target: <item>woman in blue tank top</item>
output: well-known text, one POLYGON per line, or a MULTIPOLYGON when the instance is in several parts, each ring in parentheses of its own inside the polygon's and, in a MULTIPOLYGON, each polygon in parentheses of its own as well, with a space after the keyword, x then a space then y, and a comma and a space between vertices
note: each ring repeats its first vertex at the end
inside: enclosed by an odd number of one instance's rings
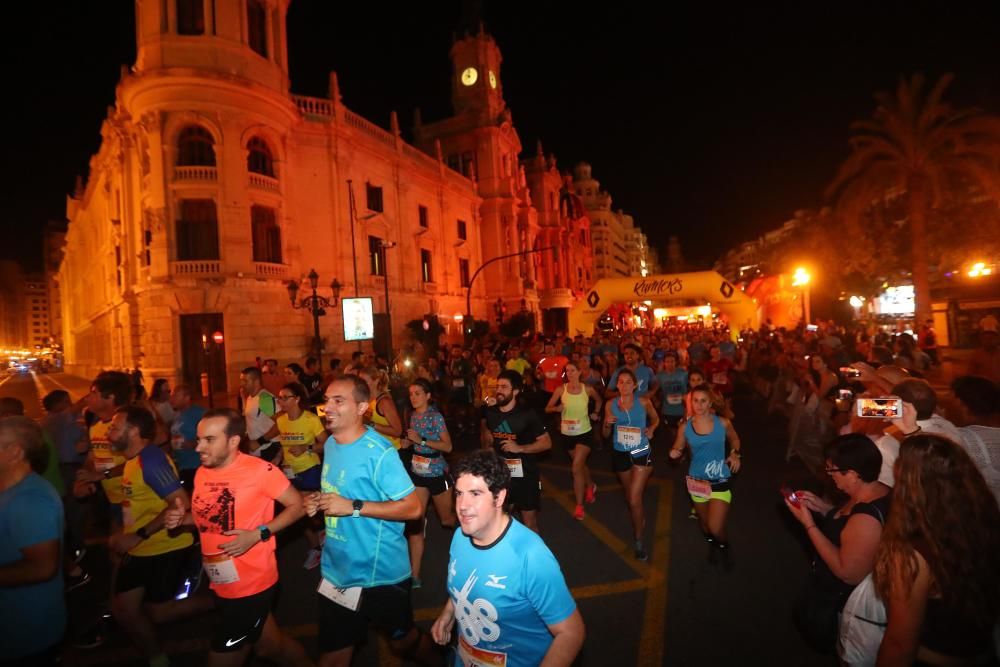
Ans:
POLYGON ((606 438, 613 433, 612 439, 614 450, 612 454, 613 468, 624 488, 634 530, 634 553, 638 560, 647 560, 648 556, 642 541, 645 524, 643 494, 652 470, 651 446, 650 440, 659 423, 659 416, 646 396, 634 396, 638 383, 635 376, 626 366, 619 370, 617 385, 619 396, 608 401, 605 405, 605 419, 603 425, 603 433, 606 438))
POLYGON ((732 497, 729 478, 740 469, 740 440, 729 419, 719 416, 712 411, 714 397, 710 386, 702 384, 692 390, 691 395, 692 416, 678 432, 675 442, 669 453, 671 459, 680 459, 685 448, 690 448, 692 457, 687 478, 687 486, 706 540, 709 544, 709 561, 715 563, 720 552, 727 568, 731 566, 725 525, 732 497), (725 452, 727 440, 730 447, 729 456, 725 452))

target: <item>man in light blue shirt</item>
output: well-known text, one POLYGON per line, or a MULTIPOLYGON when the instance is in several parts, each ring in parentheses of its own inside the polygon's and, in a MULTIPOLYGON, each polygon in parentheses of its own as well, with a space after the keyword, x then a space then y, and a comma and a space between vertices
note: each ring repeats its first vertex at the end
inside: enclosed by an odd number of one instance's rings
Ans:
POLYGON ((540 664, 568 666, 576 659, 585 638, 584 623, 555 558, 539 536, 511 517, 504 509, 511 475, 506 464, 493 450, 482 450, 466 456, 455 468, 456 508, 461 527, 453 536, 447 574, 449 599, 432 627, 432 637, 440 644, 447 644, 457 622, 458 638, 455 666, 472 665, 504 665, 508 667, 533 667, 540 664))
POLYGON ((392 444, 362 421, 371 401, 369 386, 355 374, 333 380, 326 390, 325 417, 331 435, 325 444, 320 492, 305 496, 305 508, 310 517, 321 511, 325 515, 326 532, 321 561, 322 578, 319 589, 319 646, 322 664, 349 666, 355 645, 366 637, 371 622, 388 633, 391 649, 404 658, 428 665, 441 664, 440 652, 427 635, 415 625, 410 597, 411 579, 407 542, 403 532, 404 522, 418 518, 423 512, 412 482, 392 444))
POLYGON ((41 427, 22 415, 0 418, 0 645, 3 658, 20 665, 57 665, 58 647, 66 627, 66 614, 61 566, 62 562, 63 510, 61 501, 54 488, 37 473, 46 467, 49 452, 44 444, 41 427))

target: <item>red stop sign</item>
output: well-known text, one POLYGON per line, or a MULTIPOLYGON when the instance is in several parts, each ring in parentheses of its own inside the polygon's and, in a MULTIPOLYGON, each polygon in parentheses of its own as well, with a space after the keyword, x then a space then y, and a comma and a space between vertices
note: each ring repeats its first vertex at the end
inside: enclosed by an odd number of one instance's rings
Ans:
POLYGON ((224 334, 220 331, 215 331, 212 335, 213 341, 217 344, 222 344, 224 340, 224 334))

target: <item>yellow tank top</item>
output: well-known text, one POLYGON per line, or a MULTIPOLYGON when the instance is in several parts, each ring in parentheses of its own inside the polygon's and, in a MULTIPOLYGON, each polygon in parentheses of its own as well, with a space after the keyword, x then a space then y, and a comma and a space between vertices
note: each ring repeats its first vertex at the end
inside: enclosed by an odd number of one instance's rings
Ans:
MULTIPOLYGON (((110 420, 106 422, 98 421, 89 426, 90 454, 95 470, 102 472, 124 464, 126 459, 121 453, 114 451, 107 436, 111 424, 110 420)), ((118 476, 110 479, 102 479, 101 483, 109 502, 120 506, 124 497, 122 489, 122 477, 118 476)))
MULTIPOLYGON (((376 425, 383 426, 390 426, 389 420, 376 409, 378 404, 385 396, 391 401, 391 395, 387 393, 383 393, 376 398, 371 404, 368 415, 371 422, 376 425)), ((396 436, 389 436, 379 433, 384 437, 390 441, 397 450, 401 447, 400 437, 396 436)))
POLYGON ((568 391, 569 384, 563 386, 561 401, 563 407, 560 425, 560 432, 564 435, 580 435, 591 431, 592 427, 589 418, 588 408, 589 404, 589 397, 586 391, 585 385, 581 385, 581 392, 574 394, 568 391))

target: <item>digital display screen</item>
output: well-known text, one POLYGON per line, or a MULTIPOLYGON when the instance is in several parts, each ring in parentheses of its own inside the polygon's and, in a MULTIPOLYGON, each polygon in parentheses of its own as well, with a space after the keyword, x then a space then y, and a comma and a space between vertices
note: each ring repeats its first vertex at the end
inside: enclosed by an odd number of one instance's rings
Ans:
POLYGON ((372 340, 374 337, 373 304, 371 297, 359 297, 341 299, 344 328, 344 341, 372 340))

